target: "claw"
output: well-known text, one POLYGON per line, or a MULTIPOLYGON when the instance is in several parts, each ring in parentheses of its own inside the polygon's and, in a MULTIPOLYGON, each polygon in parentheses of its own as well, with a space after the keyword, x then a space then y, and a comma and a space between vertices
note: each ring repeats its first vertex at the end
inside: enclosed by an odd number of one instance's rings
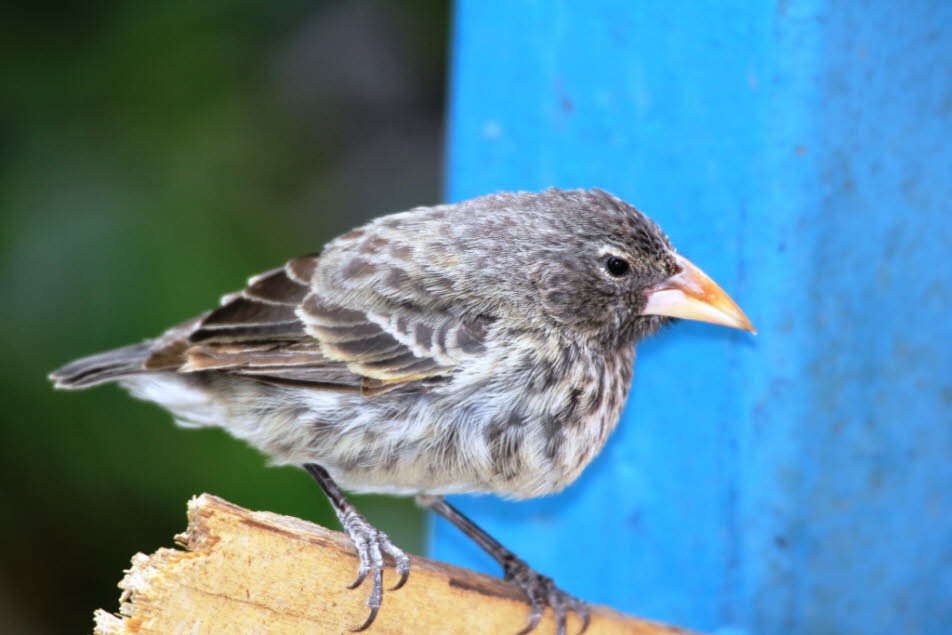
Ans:
POLYGON ((394 591, 399 589, 404 586, 408 579, 409 575, 409 563, 407 562, 405 566, 397 565, 397 572, 400 576, 400 577, 397 583, 388 589, 390 591, 394 591))
POLYGON ((555 617, 557 625, 557 635, 566 635, 566 619, 567 617, 565 608, 563 605, 559 605, 555 610, 555 617))
POLYGON ((591 618, 590 612, 587 605, 583 604, 581 611, 577 610, 576 612, 582 619, 582 626, 579 631, 578 635, 583 635, 589 627, 591 618))
POLYGON ((409 558, 401 551, 385 543, 382 548, 394 559, 396 571, 400 577, 397 583, 388 589, 391 591, 399 589, 407 582, 410 571, 410 567, 409 558))
POLYGON ((362 568, 358 573, 358 577, 356 578, 354 582, 346 587, 351 590, 355 589, 361 585, 366 578, 369 571, 362 568))
POLYGON ((542 617, 542 613, 541 612, 537 613, 531 613, 527 625, 520 631, 515 635, 526 635, 530 632, 535 629, 542 617))
POLYGON ((351 632, 360 632, 366 630, 374 621, 376 617, 379 610, 379 606, 377 607, 372 607, 369 615, 365 622, 359 627, 352 630, 351 632))

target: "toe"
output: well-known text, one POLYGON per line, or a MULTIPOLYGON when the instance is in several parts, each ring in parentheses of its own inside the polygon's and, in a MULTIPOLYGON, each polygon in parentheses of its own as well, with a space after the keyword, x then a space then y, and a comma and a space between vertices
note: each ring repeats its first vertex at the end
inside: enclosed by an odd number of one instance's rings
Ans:
POLYGON ((390 555, 394 559, 395 569, 399 576, 399 579, 395 585, 390 588, 390 590, 396 590, 404 586, 408 579, 410 568, 410 564, 409 559, 404 552, 393 544, 387 536, 383 536, 383 541, 382 546, 384 551, 390 555))
POLYGON ((533 593, 533 589, 525 589, 530 603, 530 612, 527 624, 517 635, 525 635, 534 630, 540 621, 544 613, 545 603, 538 593, 533 593))
POLYGON ((408 579, 410 570, 409 563, 409 558, 404 560, 398 560, 396 566, 396 571, 400 577, 397 583, 389 589, 392 591, 397 590, 404 586, 408 579))
POLYGON ((584 635, 590 624, 591 616, 588 604, 577 600, 577 605, 574 609, 576 613, 582 621, 582 625, 578 635, 584 635))

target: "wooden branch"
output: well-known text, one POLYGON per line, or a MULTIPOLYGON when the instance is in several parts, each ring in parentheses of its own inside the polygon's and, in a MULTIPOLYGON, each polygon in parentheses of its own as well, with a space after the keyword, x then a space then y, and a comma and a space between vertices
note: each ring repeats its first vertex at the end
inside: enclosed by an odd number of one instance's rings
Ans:
MULTIPOLYGON (((164 548, 150 556, 136 554, 122 582, 119 617, 100 609, 95 613, 96 635, 164 633, 346 633, 362 623, 367 615, 366 600, 367 588, 347 589, 355 574, 358 559, 347 536, 295 518, 264 512, 252 512, 206 493, 188 502, 188 530, 174 538, 186 551, 164 548)), ((496 578, 420 557, 412 557, 410 580, 402 589, 385 594, 380 613, 367 633, 515 633, 524 627, 529 609, 520 588, 496 578)), ((622 615, 605 607, 594 607, 589 634, 624 633, 651 635, 682 633, 686 631, 622 615)), ((550 610, 536 631, 540 635, 556 632, 550 610)), ((396 580, 395 574, 389 567, 384 579, 389 588, 396 580)), ((581 623, 571 615, 568 632, 577 632, 581 623)))

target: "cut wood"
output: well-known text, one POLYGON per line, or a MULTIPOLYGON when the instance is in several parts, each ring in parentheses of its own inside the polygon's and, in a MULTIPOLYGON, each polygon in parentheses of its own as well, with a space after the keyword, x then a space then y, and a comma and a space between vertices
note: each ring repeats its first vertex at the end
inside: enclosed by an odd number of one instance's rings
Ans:
MULTIPOLYGON (((358 561, 348 536, 292 517, 265 512, 253 512, 206 493, 188 502, 188 530, 174 538, 185 550, 164 548, 151 555, 137 554, 119 586, 122 590, 118 616, 100 609, 94 614, 97 635, 161 633, 347 633, 367 618, 366 588, 347 590, 355 575, 358 561)), ((385 594, 380 613, 367 633, 513 634, 524 628, 529 610, 521 589, 500 579, 420 557, 411 557, 411 575, 405 587, 385 594)), ((648 635, 687 633, 681 629, 626 616, 607 608, 595 606, 588 634, 625 633, 648 635)), ((552 612, 548 611, 535 632, 541 635, 556 632, 552 612)), ((580 621, 574 615, 569 618, 569 633, 578 633, 580 621)), ((389 587, 397 580, 389 567, 384 579, 389 587)))

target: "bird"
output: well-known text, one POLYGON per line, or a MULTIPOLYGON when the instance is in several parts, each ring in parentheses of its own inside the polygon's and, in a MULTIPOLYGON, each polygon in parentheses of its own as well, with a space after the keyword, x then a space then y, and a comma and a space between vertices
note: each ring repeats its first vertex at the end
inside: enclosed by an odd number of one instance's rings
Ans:
POLYGON ((554 611, 558 632, 564 634, 569 611, 581 617, 583 632, 590 621, 588 604, 565 593, 446 501, 447 494, 491 494, 518 500, 553 494, 567 487, 599 453, 617 423, 632 380, 636 343, 675 319, 697 320, 755 332, 749 318, 716 283, 677 251, 658 225, 635 207, 602 189, 548 189, 537 192, 499 192, 452 204, 426 206, 379 217, 328 242, 321 251, 291 259, 285 265, 250 278, 243 290, 223 296, 218 307, 141 342, 74 361, 49 374, 57 389, 80 389, 115 381, 136 397, 162 405, 182 427, 218 426, 266 454, 274 464, 303 467, 323 489, 360 559, 353 590, 369 578, 368 617, 354 632, 368 628, 377 617, 384 596, 383 573, 389 555, 400 579, 388 592, 401 588, 411 572, 407 555, 358 511, 343 491, 408 496, 456 525, 500 563, 505 578, 524 589, 530 609, 522 634, 534 630, 547 607, 554 611))

